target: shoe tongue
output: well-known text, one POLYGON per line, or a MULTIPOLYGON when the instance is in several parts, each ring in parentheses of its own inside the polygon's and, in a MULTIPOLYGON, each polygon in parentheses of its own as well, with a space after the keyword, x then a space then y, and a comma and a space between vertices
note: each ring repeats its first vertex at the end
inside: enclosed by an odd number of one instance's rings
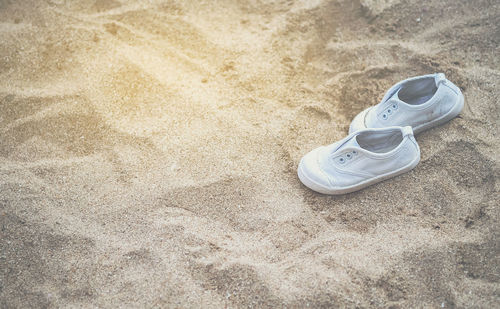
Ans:
POLYGON ((387 99, 384 103, 390 100, 394 100, 401 101, 399 97, 399 93, 401 89, 402 88, 398 89, 398 90, 394 92, 394 94, 387 99))
POLYGON ((354 136, 343 145, 342 148, 349 147, 355 147, 359 148, 360 146, 357 141, 357 135, 354 136))
POLYGON ((401 88, 393 94, 394 95, 390 97, 389 100, 391 99, 395 99, 399 101, 401 101, 399 98, 399 93, 401 89, 401 88))
POLYGON ((342 147, 342 149, 348 147, 360 147, 356 139, 357 135, 354 135, 348 140, 341 144, 337 144, 334 149, 331 149, 335 152, 339 151, 342 147))

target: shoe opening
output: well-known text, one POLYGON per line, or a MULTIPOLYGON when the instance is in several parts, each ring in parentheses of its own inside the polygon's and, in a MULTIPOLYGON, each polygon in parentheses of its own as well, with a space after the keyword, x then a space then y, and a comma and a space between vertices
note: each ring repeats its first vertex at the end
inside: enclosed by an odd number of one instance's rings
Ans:
POLYGON ((403 135, 401 130, 395 129, 390 130, 382 131, 369 131, 363 132, 359 134, 355 137, 357 142, 360 147, 371 152, 379 153, 383 153, 388 152, 394 149, 401 143, 403 139, 403 135))
POLYGON ((433 97, 437 90, 435 79, 432 75, 424 78, 410 81, 403 85, 403 87, 399 90, 398 95, 399 99, 408 104, 413 105, 417 105, 422 104, 426 102, 433 97))

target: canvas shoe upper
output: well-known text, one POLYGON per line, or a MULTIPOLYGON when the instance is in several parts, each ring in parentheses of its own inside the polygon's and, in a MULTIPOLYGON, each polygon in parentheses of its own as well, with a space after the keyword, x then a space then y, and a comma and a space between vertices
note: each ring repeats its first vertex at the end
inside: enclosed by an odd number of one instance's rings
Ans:
POLYGON ((303 184, 315 191, 326 194, 342 194, 358 190, 372 184, 408 171, 415 167, 420 159, 420 151, 417 143, 414 138, 411 126, 405 127, 395 127, 371 129, 364 129, 353 133, 341 140, 328 146, 316 148, 303 157, 298 167, 298 175, 303 184))
POLYGON ((412 126, 414 133, 416 134, 430 128, 444 123, 450 120, 459 114, 463 107, 464 103, 464 98, 459 88, 445 78, 443 73, 434 74, 415 77, 400 82, 389 89, 380 103, 363 111, 356 116, 352 122, 349 129, 349 133, 366 128, 377 128, 393 126, 412 126))

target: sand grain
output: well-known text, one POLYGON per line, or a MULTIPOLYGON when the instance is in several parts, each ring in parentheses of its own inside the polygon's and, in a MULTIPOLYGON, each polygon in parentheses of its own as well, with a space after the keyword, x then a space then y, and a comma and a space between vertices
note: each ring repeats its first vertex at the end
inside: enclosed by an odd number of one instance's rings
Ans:
POLYGON ((115 0, 79 1, 6 1, 0 1, 0 307, 298 307, 496 307, 500 301, 499 194, 499 153, 500 7, 498 1, 426 1, 402 0, 372 1, 135 1, 115 0), (301 185, 295 173, 300 157, 313 148, 344 137, 353 115, 378 102, 390 85, 409 76, 442 71, 464 91, 466 106, 462 114, 451 122, 417 136, 423 159, 414 171, 356 193, 335 197, 319 195, 301 185))

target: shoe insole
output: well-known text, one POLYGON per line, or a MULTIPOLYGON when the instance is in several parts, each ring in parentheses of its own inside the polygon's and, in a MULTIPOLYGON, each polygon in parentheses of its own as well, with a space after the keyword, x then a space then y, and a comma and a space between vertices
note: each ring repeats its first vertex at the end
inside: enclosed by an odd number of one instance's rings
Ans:
POLYGON ((388 152, 396 148, 400 144, 403 139, 402 133, 398 129, 393 131, 383 132, 363 132, 356 136, 356 140, 360 147, 366 150, 377 153, 383 153, 388 152))
POLYGON ((437 90, 434 78, 433 77, 429 77, 424 79, 419 80, 411 81, 404 85, 398 93, 399 99, 411 105, 417 105, 422 104, 426 102, 433 97, 437 90))

